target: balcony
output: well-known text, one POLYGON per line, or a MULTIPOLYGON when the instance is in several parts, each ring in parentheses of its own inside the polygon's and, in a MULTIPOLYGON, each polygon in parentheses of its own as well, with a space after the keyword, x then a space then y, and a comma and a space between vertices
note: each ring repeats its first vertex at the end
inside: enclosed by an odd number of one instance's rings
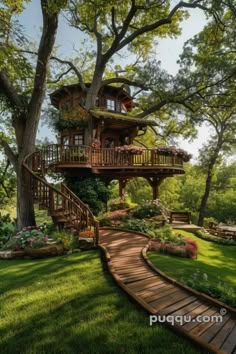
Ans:
POLYGON ((45 171, 50 168, 61 171, 71 169, 88 170, 93 174, 101 174, 106 172, 110 174, 113 170, 114 173, 119 171, 125 173, 126 172, 130 174, 134 171, 136 175, 142 175, 142 171, 146 171, 152 173, 160 171, 163 174, 183 174, 184 172, 183 168, 184 158, 175 154, 164 152, 160 152, 155 149, 142 149, 142 151, 135 150, 129 151, 116 148, 93 148, 89 146, 61 145, 50 145, 40 152, 36 152, 34 156, 33 165, 34 172, 42 168, 45 171))

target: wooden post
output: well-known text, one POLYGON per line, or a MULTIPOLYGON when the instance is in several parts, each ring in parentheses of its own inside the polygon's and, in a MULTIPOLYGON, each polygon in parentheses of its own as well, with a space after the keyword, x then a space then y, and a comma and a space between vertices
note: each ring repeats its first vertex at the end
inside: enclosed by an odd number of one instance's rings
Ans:
POLYGON ((49 207, 50 211, 54 211, 54 190, 50 188, 49 191, 49 207))
POLYGON ((152 188, 153 196, 153 198, 151 199, 155 200, 159 198, 159 187, 162 182, 164 179, 164 177, 160 177, 154 176, 156 177, 148 177, 146 178, 152 188))
POLYGON ((124 201, 125 197, 125 188, 128 181, 128 179, 119 179, 119 196, 121 201, 124 201))

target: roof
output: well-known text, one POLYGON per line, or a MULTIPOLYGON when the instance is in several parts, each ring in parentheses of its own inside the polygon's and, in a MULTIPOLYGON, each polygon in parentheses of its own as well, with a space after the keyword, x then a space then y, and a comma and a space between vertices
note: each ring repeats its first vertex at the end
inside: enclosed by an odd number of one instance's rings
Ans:
MULTIPOLYGON (((59 103, 60 99, 69 94, 75 92, 80 92, 81 88, 80 84, 72 84, 70 85, 62 86, 50 94, 51 103, 57 108, 59 107, 59 103)), ((133 99, 124 87, 122 86, 105 85, 102 89, 105 91, 109 91, 111 90, 116 93, 123 96, 124 99, 131 100, 133 99)), ((88 83, 84 84, 88 87, 90 86, 90 83, 88 83)))
POLYGON ((142 118, 137 118, 133 116, 126 114, 119 113, 107 111, 100 109, 93 109, 95 110, 90 110, 90 112, 95 118, 102 119, 112 119, 121 120, 133 123, 138 123, 142 125, 145 125, 154 126, 158 124, 154 121, 149 120, 142 118))

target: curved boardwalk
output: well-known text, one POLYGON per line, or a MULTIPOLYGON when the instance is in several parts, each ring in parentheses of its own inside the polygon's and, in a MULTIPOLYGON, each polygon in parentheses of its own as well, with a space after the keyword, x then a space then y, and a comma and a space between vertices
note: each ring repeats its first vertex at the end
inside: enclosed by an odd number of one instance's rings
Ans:
POLYGON ((232 311, 228 307, 222 322, 213 321, 200 323, 195 320, 197 315, 206 316, 220 315, 221 304, 216 301, 212 301, 206 296, 202 296, 197 292, 175 283, 171 279, 165 278, 159 274, 147 264, 142 254, 142 249, 147 245, 148 241, 146 237, 139 234, 116 230, 105 229, 100 231, 101 236, 100 243, 106 253, 106 257, 110 271, 115 279, 121 287, 143 307, 151 314, 181 316, 186 315, 187 319, 191 316, 191 322, 184 322, 181 326, 179 323, 169 324, 175 330, 189 337, 196 342, 210 351, 218 353, 232 353, 236 354, 236 311, 232 311))

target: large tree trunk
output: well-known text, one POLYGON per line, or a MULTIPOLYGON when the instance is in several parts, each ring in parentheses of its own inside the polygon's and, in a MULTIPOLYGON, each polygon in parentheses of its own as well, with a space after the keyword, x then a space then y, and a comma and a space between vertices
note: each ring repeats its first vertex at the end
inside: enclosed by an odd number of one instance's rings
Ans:
POLYGON ((35 219, 33 201, 33 197, 31 192, 30 177, 23 169, 22 164, 22 160, 18 160, 17 179, 17 229, 18 231, 22 229, 23 227, 28 226, 34 226, 35 224, 35 219))
MULTIPOLYGON (((86 98, 85 108, 89 113, 89 110, 94 108, 96 104, 96 99, 101 86, 102 79, 105 68, 105 65, 101 63, 97 63, 96 66, 94 73, 93 79, 90 87, 87 93, 86 98)), ((88 126, 87 133, 85 136, 85 143, 86 145, 90 145, 92 140, 93 120, 91 115, 88 120, 88 126)))
POLYGON ((208 168, 207 175, 207 176, 205 184, 205 190, 202 198, 200 207, 199 211, 198 224, 199 226, 203 226, 205 213, 208 199, 210 192, 211 187, 212 175, 214 165, 212 165, 208 168))

